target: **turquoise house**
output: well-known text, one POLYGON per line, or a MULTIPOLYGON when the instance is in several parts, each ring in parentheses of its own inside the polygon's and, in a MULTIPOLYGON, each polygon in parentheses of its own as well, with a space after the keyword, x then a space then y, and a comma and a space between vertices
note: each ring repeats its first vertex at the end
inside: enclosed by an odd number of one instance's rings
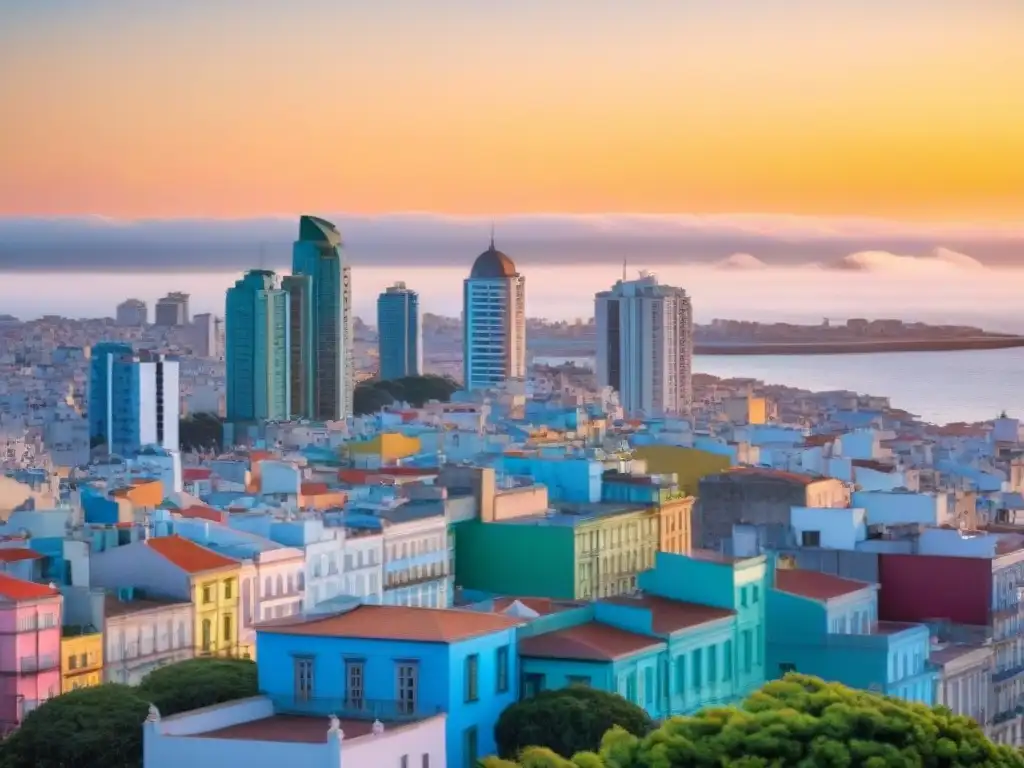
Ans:
POLYGON ((361 605, 328 617, 271 624, 256 630, 259 691, 272 699, 276 714, 328 717, 400 723, 446 714, 448 767, 475 768, 478 759, 495 752, 494 725, 503 710, 519 698, 516 653, 516 628, 522 620, 508 616, 468 611, 390 606, 361 605))
POLYGON ((768 592, 768 676, 774 678, 791 671, 812 675, 853 687, 932 705, 939 672, 929 661, 931 646, 929 629, 924 625, 898 622, 878 622, 877 617, 877 585, 838 577, 814 571, 779 568, 774 571, 774 584, 768 592))
POLYGON ((639 575, 640 595, 608 598, 584 606, 546 601, 541 613, 528 607, 533 616, 519 610, 516 615, 530 619, 518 632, 523 697, 572 684, 584 684, 620 694, 645 709, 655 720, 692 712, 706 706, 736 702, 764 683, 764 626, 766 586, 766 562, 764 557, 736 560, 707 553, 694 553, 691 557, 658 552, 655 568, 639 575))

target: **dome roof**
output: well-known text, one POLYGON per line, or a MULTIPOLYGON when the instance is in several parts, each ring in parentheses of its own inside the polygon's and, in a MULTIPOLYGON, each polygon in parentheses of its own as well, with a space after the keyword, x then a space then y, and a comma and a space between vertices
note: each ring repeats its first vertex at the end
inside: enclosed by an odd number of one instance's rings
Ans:
POLYGON ((517 274, 514 262, 505 254, 497 250, 492 239, 490 246, 487 250, 479 255, 473 265, 470 276, 471 279, 500 279, 513 277, 517 274))

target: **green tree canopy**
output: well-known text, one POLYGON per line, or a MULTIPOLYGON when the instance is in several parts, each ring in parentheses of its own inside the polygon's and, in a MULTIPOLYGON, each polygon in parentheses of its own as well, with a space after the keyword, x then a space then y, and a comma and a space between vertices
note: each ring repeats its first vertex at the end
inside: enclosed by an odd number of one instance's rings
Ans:
POLYGON ((460 385, 451 378, 433 375, 404 377, 392 380, 380 380, 376 379, 362 382, 356 386, 353 396, 355 413, 361 415, 378 412, 383 408, 398 402, 407 402, 414 407, 420 407, 432 400, 448 402, 454 392, 460 390, 460 385))
POLYGON ((48 700, 26 716, 20 728, 0 744, 0 768, 68 768, 72 766, 103 766, 107 768, 138 768, 142 761, 143 723, 148 713, 148 702, 132 688, 114 683, 75 690, 48 700))
POLYGON ((506 758, 516 758, 525 747, 546 747, 558 754, 569 755, 597 748, 605 732, 617 725, 638 736, 642 736, 651 730, 652 722, 644 710, 619 695, 584 686, 572 687, 542 692, 533 697, 513 704, 504 710, 495 726, 495 737, 500 755, 506 758))
MULTIPOLYGON (((856 690, 803 675, 789 674, 784 679, 767 684, 736 708, 710 708, 690 717, 674 717, 642 738, 615 727, 606 734, 597 753, 580 753, 569 759, 538 749, 526 749, 519 758, 521 768, 678 768, 694 766, 727 766, 735 768, 958 768, 962 766, 984 766, 988 768, 1024 768, 1024 755, 1010 747, 997 745, 988 740, 977 722, 940 707, 934 708, 856 690)), ((493 762, 493 768, 507 768, 500 762, 493 762)))
POLYGON ((200 449, 207 450, 213 449, 220 450, 223 446, 223 420, 215 413, 199 412, 185 417, 179 420, 179 442, 182 449, 187 451, 200 449))
POLYGON ((139 695, 146 701, 154 704, 162 716, 171 715, 190 710, 257 695, 258 689, 256 664, 249 660, 237 659, 196 658, 154 670, 144 678, 138 688, 139 695))

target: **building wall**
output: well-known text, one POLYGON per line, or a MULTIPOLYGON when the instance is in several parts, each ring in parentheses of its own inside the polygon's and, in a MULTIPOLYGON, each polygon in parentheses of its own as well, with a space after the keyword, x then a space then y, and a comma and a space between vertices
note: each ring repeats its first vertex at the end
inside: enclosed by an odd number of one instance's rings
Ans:
POLYGON ((24 716, 48 699, 61 693, 60 647, 62 616, 62 598, 58 596, 41 600, 2 604, 0 608, 0 730, 5 732, 19 726, 24 716))
POLYGON ((659 551, 681 554, 688 554, 692 547, 692 516, 695 499, 691 497, 685 497, 671 500, 661 504, 657 512, 659 532, 659 551))
POLYGON ((903 621, 927 621, 937 619, 946 619, 953 623, 989 625, 992 599, 992 561, 988 559, 896 554, 881 554, 879 558, 879 617, 886 620, 903 621))
POLYGON ((422 367, 422 343, 420 325, 419 297, 416 292, 406 289, 403 282, 388 289, 378 297, 377 307, 378 345, 380 367, 379 376, 384 380, 420 375, 422 367))
POLYGON ((588 599, 624 594, 636 589, 638 574, 655 566, 655 554, 659 548, 659 520, 656 508, 628 514, 610 515, 575 527, 576 584, 574 598, 588 599))
POLYGON ((93 632, 71 637, 62 637, 61 644, 62 676, 62 693, 81 688, 103 684, 104 663, 103 654, 103 632, 93 632))
POLYGON ((802 506, 793 506, 790 511, 792 531, 797 544, 801 545, 806 540, 809 546, 818 546, 828 549, 852 550, 856 548, 857 543, 864 540, 867 534, 865 510, 857 508, 813 508, 802 506), (812 541, 816 534, 817 542, 812 541))
POLYGON ((454 525, 456 547, 456 586, 498 594, 573 599, 577 596, 577 583, 574 554, 575 536, 572 528, 565 527, 488 523, 471 520, 454 525))
POLYGON ((449 565, 448 528, 444 517, 439 515, 425 519, 393 524, 385 528, 383 545, 384 557, 383 571, 384 583, 383 603, 394 605, 408 605, 412 607, 446 608, 451 605, 452 597, 449 580, 451 576, 449 565))
POLYGON ((795 506, 807 506, 809 502, 805 483, 765 475, 724 473, 705 477, 700 481, 693 534, 695 545, 715 549, 732 535, 733 526, 737 524, 790 525, 790 509, 795 506))
POLYGON ((191 603, 179 603, 105 616, 105 681, 137 686, 149 672, 164 665, 193 658, 195 645, 193 639, 194 613, 191 603))
POLYGON ((464 281, 464 298, 463 307, 464 329, 463 351, 465 388, 469 391, 492 388, 511 378, 526 378, 525 343, 525 279, 521 276, 504 279, 468 279, 464 281))
MULTIPOLYGON (((549 507, 548 489, 543 485, 534 485, 526 487, 519 487, 512 489, 498 489, 493 496, 492 520, 497 521, 514 519, 546 512, 549 507)), ((486 522, 487 518, 482 517, 486 522)))
POLYGON ((222 569, 216 572, 199 574, 192 576, 192 600, 195 610, 194 638, 196 655, 233 655, 250 651, 239 646, 240 567, 229 569, 222 569))
POLYGON ((548 497, 554 501, 584 503, 601 501, 601 491, 603 467, 600 462, 588 459, 544 458, 533 456, 517 456, 505 454, 498 460, 497 468, 508 474, 515 475, 524 475, 547 487, 548 497))

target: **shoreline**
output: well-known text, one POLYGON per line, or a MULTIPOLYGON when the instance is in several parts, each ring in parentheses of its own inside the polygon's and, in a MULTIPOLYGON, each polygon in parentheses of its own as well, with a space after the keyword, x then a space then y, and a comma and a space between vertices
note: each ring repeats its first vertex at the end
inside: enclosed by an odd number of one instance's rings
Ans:
POLYGON ((832 355, 913 352, 938 352, 991 350, 1024 347, 1024 336, 992 336, 988 337, 953 339, 900 339, 841 342, 763 342, 717 343, 697 342, 694 346, 694 355, 719 356, 733 355, 754 356, 783 355, 791 356, 804 355, 832 355))

